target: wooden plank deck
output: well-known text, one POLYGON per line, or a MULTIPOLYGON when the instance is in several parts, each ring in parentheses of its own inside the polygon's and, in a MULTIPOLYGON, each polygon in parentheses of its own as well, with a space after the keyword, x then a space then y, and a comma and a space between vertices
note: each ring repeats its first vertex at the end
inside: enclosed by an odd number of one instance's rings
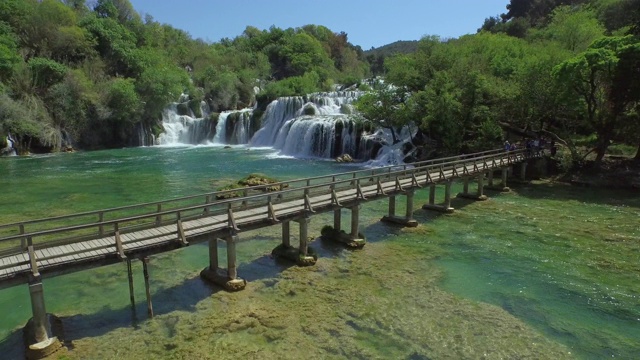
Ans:
MULTIPOLYGON (((526 160, 526 156, 511 158, 507 155, 500 155, 490 161, 484 160, 482 164, 477 164, 474 158, 459 162, 445 168, 434 166, 407 170, 387 176, 383 173, 365 176, 352 180, 342 179, 339 183, 318 185, 309 189, 305 188, 304 192, 309 194, 307 202, 301 192, 293 198, 287 198, 286 190, 282 190, 277 198, 274 194, 273 199, 280 199, 280 195, 285 195, 281 200, 271 203, 276 218, 286 218, 291 219, 305 214, 309 205, 316 212, 324 212, 344 206, 401 194, 406 191, 444 182, 462 176, 470 177, 503 167, 507 165, 526 160), (335 198, 340 205, 336 203, 330 189, 335 189, 335 198)), ((37 270, 42 273, 59 271, 63 268, 85 264, 90 268, 92 263, 98 264, 102 260, 118 261, 118 250, 114 233, 105 231, 104 235, 89 239, 66 244, 49 246, 43 245, 35 251, 37 270)), ((125 228, 121 229, 120 237, 125 254, 147 251, 153 252, 155 248, 159 252, 180 246, 177 223, 155 225, 155 217, 153 223, 147 222, 147 228, 133 230, 125 228)), ((227 234, 231 231, 229 214, 222 210, 215 210, 208 214, 201 210, 201 217, 182 221, 182 226, 187 241, 197 240, 201 242, 204 234, 227 234)), ((241 231, 274 225, 274 221, 270 218, 270 211, 264 194, 262 202, 241 202, 250 205, 246 208, 233 208, 229 205, 236 225, 241 231)), ((27 252, 0 257, 0 285, 21 275, 21 282, 25 282, 28 274, 32 271, 27 252)), ((195 214, 193 210, 185 209, 187 214, 195 214)), ((215 209, 216 202, 211 202, 210 207, 215 209)))

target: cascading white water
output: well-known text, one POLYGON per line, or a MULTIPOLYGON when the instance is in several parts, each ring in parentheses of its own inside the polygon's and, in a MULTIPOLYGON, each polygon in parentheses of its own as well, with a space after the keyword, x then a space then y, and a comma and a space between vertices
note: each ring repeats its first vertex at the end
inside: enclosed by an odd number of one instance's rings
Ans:
POLYGON ((280 154, 298 157, 319 157, 328 158, 344 154, 349 154, 353 157, 368 159, 369 155, 362 143, 358 146, 358 132, 354 128, 354 121, 347 115, 354 112, 352 103, 363 93, 357 91, 346 91, 342 92, 320 93, 311 94, 305 97, 288 97, 280 98, 268 105, 263 118, 263 126, 250 141, 250 146, 272 147, 279 150, 280 154), (336 135, 337 122, 341 123, 341 132, 336 135))
POLYGON ((245 109, 237 111, 230 111, 221 113, 216 117, 210 118, 209 106, 203 101, 200 105, 200 110, 204 117, 197 118, 185 104, 173 103, 164 110, 162 116, 162 125, 165 131, 157 138, 157 144, 167 146, 183 145, 216 144, 244 144, 248 143, 250 134, 252 109, 245 109), (177 107, 181 105, 189 110, 181 113, 189 112, 189 115, 180 115, 177 107), (227 120, 234 121, 232 125, 227 120), (233 128, 229 129, 230 124, 233 128))
MULTIPOLYGON (((353 159, 368 160, 377 156, 372 150, 384 156, 383 163, 395 163, 402 160, 402 149, 378 151, 383 144, 390 144, 390 135, 384 131, 378 131, 374 135, 365 131, 362 124, 356 124, 350 115, 356 112, 352 103, 364 93, 357 91, 338 91, 326 93, 316 93, 305 96, 287 97, 279 98, 268 105, 262 119, 253 119, 253 109, 223 112, 216 116, 209 116, 209 110, 205 103, 200 106, 205 118, 195 118, 190 110, 186 111, 184 102, 180 105, 183 113, 190 113, 191 115, 179 115, 177 103, 171 105, 163 112, 163 124, 165 132, 158 137, 158 145, 210 144, 246 144, 253 147, 271 147, 286 156, 330 158, 348 153, 353 159), (262 127, 252 136, 257 124, 251 122, 262 120, 262 127)), ((185 96, 182 101, 189 100, 185 96)))
POLYGON ((247 144, 249 140, 251 126, 251 122, 253 109, 244 109, 239 111, 232 111, 224 112, 219 115, 215 131, 215 135, 213 139, 213 144, 247 144), (232 130, 229 134, 227 130, 232 130))
POLYGON ((174 103, 164 110, 162 116, 163 121, 162 122, 164 129, 164 133, 160 134, 158 138, 158 145, 172 145, 189 144, 189 128, 193 125, 196 120, 193 117, 185 115, 178 115, 177 108, 177 103, 174 103))
POLYGON ((0 150, 0 155, 7 156, 13 156, 17 155, 14 146, 14 141, 9 133, 6 137, 6 142, 7 146, 5 148, 1 149, 0 150))

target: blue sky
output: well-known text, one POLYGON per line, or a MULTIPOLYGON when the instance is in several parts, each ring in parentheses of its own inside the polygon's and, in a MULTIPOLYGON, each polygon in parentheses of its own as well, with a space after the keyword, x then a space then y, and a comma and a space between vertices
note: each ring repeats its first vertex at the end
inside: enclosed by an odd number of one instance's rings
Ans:
POLYGON ((323 25, 335 32, 347 32, 350 43, 361 46, 365 50, 401 40, 417 40, 426 35, 439 35, 446 38, 455 37, 475 32, 482 24, 485 18, 505 12, 509 0, 179 0, 130 0, 134 8, 141 14, 149 14, 157 21, 186 31, 193 37, 216 43, 223 37, 233 38, 241 34, 246 26, 250 25, 261 29, 267 29, 273 25, 281 28, 298 27, 309 24, 323 25))

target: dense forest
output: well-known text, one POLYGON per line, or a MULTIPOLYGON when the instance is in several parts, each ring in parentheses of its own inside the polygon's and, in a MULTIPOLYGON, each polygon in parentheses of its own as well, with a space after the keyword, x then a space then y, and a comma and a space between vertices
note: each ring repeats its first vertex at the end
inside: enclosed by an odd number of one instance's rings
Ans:
POLYGON ((249 27, 235 39, 225 39, 213 44, 191 38, 186 32, 155 21, 149 15, 143 20, 127 0, 96 0, 91 8, 82 0, 1 0, 0 8, 0 143, 10 134, 20 152, 58 151, 71 144, 86 149, 135 145, 136 134, 141 126, 160 132, 159 122, 163 108, 184 93, 188 95, 194 110, 198 111, 201 100, 205 100, 213 111, 230 110, 252 105, 256 102, 255 87, 262 89, 258 97, 264 101, 284 96, 329 90, 337 83, 354 83, 368 76, 369 67, 360 48, 349 44, 346 33, 335 33, 323 26, 310 25, 295 29, 282 29, 275 27, 265 30, 249 27))
POLYGON ((563 146, 566 166, 578 165, 590 153, 598 163, 611 148, 640 150, 640 0, 510 0, 503 14, 487 18, 476 34, 450 40, 428 35, 417 42, 401 42, 365 52, 349 42, 346 32, 337 33, 321 25, 309 25, 298 28, 261 30, 249 26, 238 37, 211 43, 192 38, 185 32, 136 13, 128 0, 96 0, 90 8, 84 0, 3 0, 0 4, 0 146, 9 133, 20 151, 59 151, 73 139, 74 145, 87 149, 134 145, 140 126, 160 133, 160 111, 186 93, 195 113, 203 99, 214 112, 262 104, 279 97, 331 90, 335 84, 353 85, 373 76, 384 76, 384 82, 358 100, 361 119, 395 131, 408 124, 441 153, 458 153, 500 145, 506 130, 521 136, 545 136, 563 146))
POLYGON ((429 138, 437 141, 439 149, 446 153, 459 153, 498 145, 506 129, 518 137, 545 137, 563 146, 563 165, 570 167, 578 165, 590 154, 597 166, 612 146, 636 151, 636 159, 640 159, 640 6, 640 0, 510 0, 506 13, 487 19, 476 34, 445 40, 432 36, 422 38, 415 53, 397 55, 385 58, 385 80, 397 87, 380 89, 361 98, 359 107, 363 115, 382 126, 393 128, 406 124, 415 124, 429 138))

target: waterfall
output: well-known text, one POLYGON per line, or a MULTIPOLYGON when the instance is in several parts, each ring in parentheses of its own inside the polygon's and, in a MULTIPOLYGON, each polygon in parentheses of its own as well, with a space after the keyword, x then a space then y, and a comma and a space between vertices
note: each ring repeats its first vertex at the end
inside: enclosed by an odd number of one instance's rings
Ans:
POLYGON ((213 138, 213 144, 248 144, 252 132, 251 130, 253 125, 252 121, 253 109, 245 109, 238 111, 231 111, 220 113, 217 124, 215 128, 215 135, 213 138))
MULTIPOLYGON (((253 125, 251 122, 252 118, 252 109, 245 109, 237 111, 229 111, 218 114, 210 112, 209 106, 204 101, 197 104, 201 113, 196 115, 188 100, 180 103, 173 103, 164 110, 162 116, 162 125, 165 131, 157 138, 157 144, 166 146, 179 145, 224 144, 244 144, 248 143, 253 125)), ((185 96, 180 99, 185 100, 185 96)))
POLYGON ((363 93, 358 91, 342 91, 326 93, 316 93, 306 96, 286 97, 280 98, 268 105, 263 117, 263 126, 248 143, 252 146, 271 147, 278 150, 280 154, 298 157, 316 157, 331 158, 344 154, 348 154, 355 158, 365 160, 369 159, 371 147, 367 148, 361 141, 362 134, 366 134, 362 124, 357 125, 349 115, 355 112, 352 103, 363 93))
POLYGON ((336 92, 315 93, 304 96, 284 97, 277 99, 268 105, 261 118, 254 117, 254 109, 211 113, 205 102, 200 104, 201 117, 196 117, 194 110, 196 105, 185 96, 181 97, 181 103, 173 103, 164 110, 162 117, 164 132, 156 139, 159 145, 233 144, 272 148, 282 155, 297 157, 335 158, 346 153, 355 159, 366 161, 376 157, 380 152, 384 144, 390 143, 390 136, 384 131, 377 131, 374 135, 371 123, 356 121, 350 115, 356 112, 352 103, 364 93, 360 91, 334 91, 336 92))
POLYGON ((0 155, 7 156, 13 156, 17 155, 14 145, 14 141, 11 136, 11 134, 8 134, 5 139, 7 144, 5 148, 0 148, 0 155))

